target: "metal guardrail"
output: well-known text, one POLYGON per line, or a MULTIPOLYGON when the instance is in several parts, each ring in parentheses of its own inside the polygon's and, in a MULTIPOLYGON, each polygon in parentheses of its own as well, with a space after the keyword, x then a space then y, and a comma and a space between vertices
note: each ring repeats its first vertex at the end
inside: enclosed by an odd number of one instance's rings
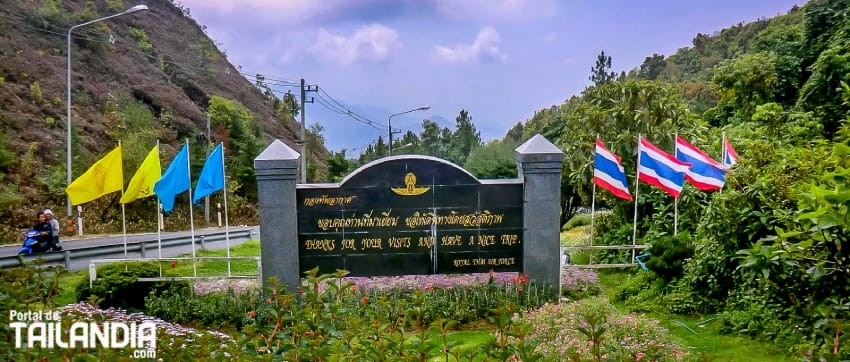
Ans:
MULTIPOLYGON (((44 261, 44 265, 62 265, 69 270, 73 259, 96 258, 116 254, 124 254, 124 243, 100 245, 77 248, 59 253, 47 253, 29 256, 10 256, 0 257, 0 269, 18 267, 25 263, 30 263, 40 258, 44 261)), ((128 242, 127 252, 138 252, 144 259, 151 250, 155 253, 158 244, 156 240, 128 242)), ((181 246, 192 243, 192 236, 181 236, 160 239, 162 248, 181 246)), ((195 237, 197 243, 203 249, 205 243, 224 240, 228 237, 223 229, 220 233, 214 233, 195 237)), ((254 226, 246 229, 230 230, 229 235, 230 239, 253 239, 257 237, 254 226)))
POLYGON ((610 250, 631 250, 633 254, 633 259, 631 263, 618 263, 614 264, 606 263, 598 263, 594 264, 592 261, 592 256, 589 264, 565 264, 572 267, 576 267, 586 269, 617 268, 626 268, 640 266, 643 268, 642 261, 636 259, 635 252, 641 250, 645 250, 649 248, 649 245, 643 244, 632 245, 624 244, 622 245, 605 245, 583 246, 561 246, 561 255, 570 251, 587 251, 592 253, 597 251, 610 250))
POLYGON ((156 262, 160 263, 174 261, 199 263, 200 262, 224 262, 228 263, 228 271, 227 275, 185 276, 165 276, 161 264, 158 277, 139 277, 136 281, 149 282, 185 280, 196 280, 219 279, 225 278, 232 279, 257 279, 259 284, 262 285, 262 266, 260 257, 236 256, 229 257, 197 257, 193 258, 181 257, 145 258, 138 258, 94 259, 89 260, 89 287, 92 287, 94 282, 97 278, 97 265, 117 263, 148 262, 156 262), (257 274, 232 274, 230 271, 230 263, 234 261, 251 261, 257 264, 257 274))

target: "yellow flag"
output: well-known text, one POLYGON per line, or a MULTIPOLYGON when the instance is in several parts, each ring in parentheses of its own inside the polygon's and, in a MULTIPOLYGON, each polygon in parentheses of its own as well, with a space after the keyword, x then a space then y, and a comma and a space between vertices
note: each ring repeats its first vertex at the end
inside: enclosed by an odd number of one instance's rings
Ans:
POLYGON ((131 179, 120 201, 122 203, 128 203, 138 199, 154 195, 153 188, 154 184, 161 178, 161 170, 158 147, 156 145, 149 153, 143 161, 134 175, 131 179))
POLYGON ((99 160, 82 175, 75 180, 66 188, 66 192, 72 204, 77 205, 85 203, 98 198, 108 193, 121 190, 123 186, 122 151, 120 145, 99 160))

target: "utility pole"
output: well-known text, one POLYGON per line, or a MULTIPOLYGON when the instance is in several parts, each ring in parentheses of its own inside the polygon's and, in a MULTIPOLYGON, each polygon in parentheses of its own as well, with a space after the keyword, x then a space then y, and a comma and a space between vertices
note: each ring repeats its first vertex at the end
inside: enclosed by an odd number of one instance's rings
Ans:
POLYGON ((300 114, 301 122, 301 133, 300 137, 301 147, 301 182, 306 184, 306 172, 307 164, 306 160, 307 154, 306 128, 305 117, 305 103, 313 103, 315 98, 311 97, 308 101, 306 98, 306 91, 314 92, 318 89, 316 85, 305 85, 305 81, 302 77, 300 81, 300 91, 301 95, 300 99, 301 103, 301 110, 300 114))

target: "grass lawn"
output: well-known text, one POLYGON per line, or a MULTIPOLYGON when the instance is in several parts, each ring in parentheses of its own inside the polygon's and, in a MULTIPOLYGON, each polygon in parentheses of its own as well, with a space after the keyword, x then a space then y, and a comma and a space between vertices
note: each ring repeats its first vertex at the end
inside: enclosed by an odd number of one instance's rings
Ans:
MULTIPOLYGON (((645 313, 648 317, 659 320, 662 326, 668 329, 681 345, 686 346, 696 354, 701 355, 703 360, 709 361, 750 362, 784 362, 798 361, 800 358, 792 358, 784 354, 771 344, 733 335, 724 335, 720 333, 720 323, 710 316, 702 318, 669 314, 645 313)), ((600 271, 599 279, 605 293, 609 296, 613 295, 615 289, 630 275, 628 271, 600 271)), ((628 306, 621 303, 614 303, 619 310, 629 310, 628 306)))
MULTIPOLYGON (((227 261, 201 261, 196 263, 197 276, 227 276, 227 261)), ((260 255, 260 242, 255 240, 250 240, 239 245, 231 247, 231 257, 256 257, 260 255)), ((231 275, 256 275, 258 270, 257 262, 253 260, 233 260, 230 265, 231 271, 231 275)), ((173 275, 184 276, 191 276, 194 274, 192 261, 179 260, 174 262, 173 268, 169 261, 162 262, 164 269, 170 269, 173 275)), ((196 250, 196 256, 201 257, 226 257, 226 250, 222 249, 216 250, 196 250)), ((184 258, 192 256, 184 256, 184 258)))

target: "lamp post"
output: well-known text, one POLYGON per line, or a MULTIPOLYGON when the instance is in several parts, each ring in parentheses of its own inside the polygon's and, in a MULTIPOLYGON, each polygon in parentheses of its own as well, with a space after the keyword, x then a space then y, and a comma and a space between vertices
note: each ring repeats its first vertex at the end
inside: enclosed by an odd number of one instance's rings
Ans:
POLYGON ((388 118, 389 140, 388 151, 388 156, 392 156, 393 143, 392 138, 392 134, 393 134, 391 125, 391 121, 392 117, 412 112, 417 111, 422 111, 430 109, 430 106, 424 106, 402 112, 390 115, 388 118))
POLYGON ((394 149, 397 151, 404 148, 408 147, 413 146, 413 143, 407 143, 405 144, 400 146, 394 149))
MULTIPOLYGON (((67 97, 66 104, 67 110, 66 121, 67 143, 67 153, 66 151, 67 161, 66 167, 67 175, 67 182, 66 186, 70 185, 72 181, 72 152, 71 143, 72 141, 71 124, 71 39, 72 33, 74 29, 119 16, 133 13, 142 10, 147 10, 149 6, 143 5, 136 5, 122 12, 83 23, 74 25, 68 29, 67 36, 67 97)), ((70 197, 66 197, 67 201, 67 216, 72 217, 72 207, 70 197)))

